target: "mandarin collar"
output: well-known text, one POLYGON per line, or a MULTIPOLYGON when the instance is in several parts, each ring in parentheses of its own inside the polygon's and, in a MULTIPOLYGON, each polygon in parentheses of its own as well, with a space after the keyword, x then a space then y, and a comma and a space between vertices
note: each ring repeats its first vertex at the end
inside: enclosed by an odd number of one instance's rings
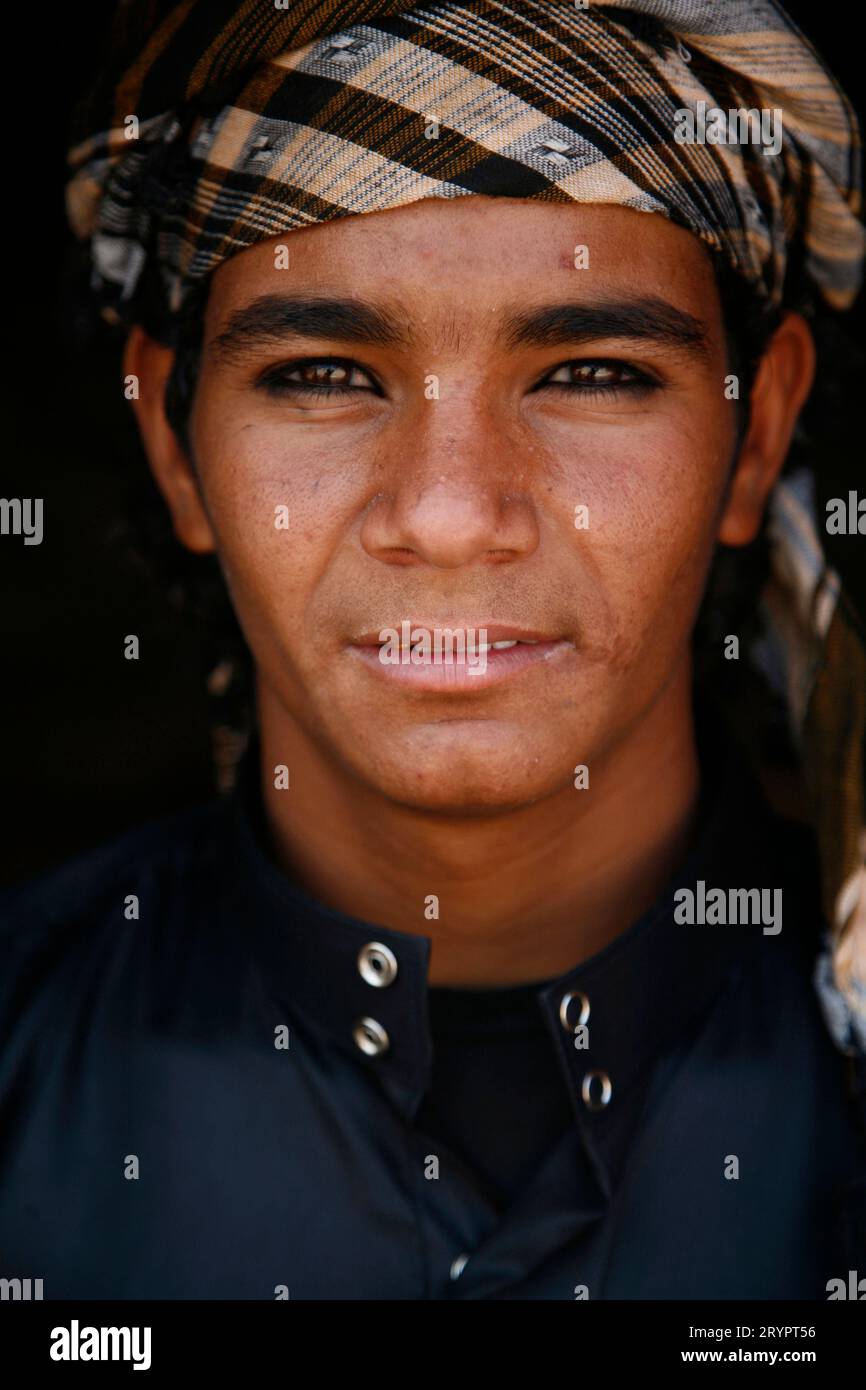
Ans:
MULTIPOLYGON (((686 926, 674 920, 674 892, 703 878, 711 887, 761 886, 767 875, 767 801, 740 754, 725 739, 703 767, 704 785, 693 848, 648 912, 601 951, 539 987, 536 995, 566 1082, 579 1129, 603 1157, 607 1135, 615 1133, 617 1111, 660 1056, 708 1006, 739 959, 756 943, 760 926, 686 926)), ((270 855, 262 813, 258 741, 253 738, 244 757, 235 791, 227 799, 231 830, 228 869, 232 893, 242 905, 245 932, 254 931, 271 992, 356 1065, 374 1074, 407 1119, 413 1116, 431 1083, 433 1054, 428 1007, 430 937, 366 922, 325 906, 305 894, 270 855)))

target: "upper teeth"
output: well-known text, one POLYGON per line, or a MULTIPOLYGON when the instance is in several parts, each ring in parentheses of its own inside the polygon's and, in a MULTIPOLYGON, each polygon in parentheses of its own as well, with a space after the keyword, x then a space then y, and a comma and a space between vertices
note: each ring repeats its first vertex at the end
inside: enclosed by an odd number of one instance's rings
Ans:
MULTIPOLYGON (((484 651, 492 649, 500 650, 510 648, 520 643, 530 645, 536 645, 539 639, 507 639, 490 643, 480 643, 476 644, 475 650, 480 651, 484 651)), ((401 646, 400 650, 411 650, 411 645, 406 647, 401 646)), ((380 647, 385 643, 379 643, 380 647)))

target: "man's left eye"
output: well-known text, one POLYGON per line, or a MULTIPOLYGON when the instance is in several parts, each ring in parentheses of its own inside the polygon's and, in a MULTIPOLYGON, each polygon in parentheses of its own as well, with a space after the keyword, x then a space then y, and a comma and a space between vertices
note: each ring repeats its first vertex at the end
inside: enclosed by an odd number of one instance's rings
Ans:
POLYGON ((654 388, 655 383, 643 373, 623 362, 598 360, 594 361, 583 360, 564 364, 543 380, 537 389, 548 386, 559 387, 588 394, 622 391, 646 391, 654 388))

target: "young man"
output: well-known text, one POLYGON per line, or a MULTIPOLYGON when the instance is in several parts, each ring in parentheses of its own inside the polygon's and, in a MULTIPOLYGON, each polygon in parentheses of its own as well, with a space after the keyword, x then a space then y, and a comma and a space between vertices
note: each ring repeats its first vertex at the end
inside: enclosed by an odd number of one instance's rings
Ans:
POLYGON ((811 525, 801 478, 779 481, 816 366, 808 313, 794 311, 796 278, 837 310, 852 301, 862 258, 851 111, 807 43, 775 5, 637 2, 586 9, 568 4, 169 6, 147 42, 128 21, 105 123, 74 149, 70 212, 94 254, 94 292, 128 331, 124 367, 149 462, 181 545, 217 559, 254 668, 256 722, 233 795, 144 828, 5 896, 0 1246, 7 1276, 43 1278, 46 1298, 826 1298, 866 1254, 861 750, 863 662, 811 525), (770 507, 774 561, 759 652, 769 684, 787 688, 815 832, 772 807, 727 711, 696 678, 698 641, 720 687, 740 653, 738 628, 702 626, 714 564, 760 539, 770 507), (728 139, 738 111, 769 114, 728 139))

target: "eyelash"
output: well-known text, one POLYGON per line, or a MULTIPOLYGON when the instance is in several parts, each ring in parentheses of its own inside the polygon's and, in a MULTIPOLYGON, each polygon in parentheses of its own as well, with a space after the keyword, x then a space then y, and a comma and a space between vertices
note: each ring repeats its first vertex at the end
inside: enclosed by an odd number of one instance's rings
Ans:
MULTIPOLYGON (((636 398, 658 389, 659 383, 629 364, 615 359, 599 358, 595 359, 573 359, 551 369, 548 376, 567 369, 606 368, 627 374, 630 379, 603 386, 542 380, 534 389, 560 390, 587 400, 610 399, 625 392, 636 398)), ((335 357, 312 357, 297 360, 265 373, 255 385, 274 397, 346 397, 370 388, 326 383, 313 384, 288 381, 286 373, 312 366, 342 367, 350 374, 357 370, 369 374, 350 359, 335 357)))
POLYGON ((268 372, 257 382, 257 386, 272 395, 279 396, 283 395, 340 396, 354 395, 356 391, 369 389, 336 384, 321 383, 317 385, 298 382, 291 382, 286 379, 286 372, 301 370, 306 367, 317 366, 342 367, 349 373, 361 369, 349 359, 333 357, 299 359, 268 372))

